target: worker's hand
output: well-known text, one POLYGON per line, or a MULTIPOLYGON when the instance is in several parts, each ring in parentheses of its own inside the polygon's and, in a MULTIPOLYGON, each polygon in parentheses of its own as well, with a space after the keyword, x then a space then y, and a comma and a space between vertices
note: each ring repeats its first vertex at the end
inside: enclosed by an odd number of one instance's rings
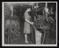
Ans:
POLYGON ((31 22, 32 26, 34 23, 35 22, 31 22))
POLYGON ((32 24, 31 24, 34 29, 36 29, 35 24, 33 21, 32 24))

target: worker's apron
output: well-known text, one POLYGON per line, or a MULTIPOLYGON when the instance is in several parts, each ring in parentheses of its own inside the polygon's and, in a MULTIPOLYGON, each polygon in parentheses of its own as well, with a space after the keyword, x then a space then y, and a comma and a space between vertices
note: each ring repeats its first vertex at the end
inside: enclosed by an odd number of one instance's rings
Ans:
MULTIPOLYGON (((30 34, 30 24, 29 23, 25 21, 24 24, 24 33, 30 34)), ((30 21, 30 17, 32 17, 27 13, 29 12, 25 12, 24 16, 25 18, 26 19, 30 21)))

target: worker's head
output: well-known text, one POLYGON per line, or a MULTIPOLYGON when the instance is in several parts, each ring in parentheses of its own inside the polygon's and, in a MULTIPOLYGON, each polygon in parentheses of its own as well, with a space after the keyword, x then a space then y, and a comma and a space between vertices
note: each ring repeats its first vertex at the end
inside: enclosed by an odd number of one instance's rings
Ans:
POLYGON ((40 6, 34 6, 34 8, 38 8, 40 6))
POLYGON ((31 11, 31 8, 27 8, 27 11, 31 11))

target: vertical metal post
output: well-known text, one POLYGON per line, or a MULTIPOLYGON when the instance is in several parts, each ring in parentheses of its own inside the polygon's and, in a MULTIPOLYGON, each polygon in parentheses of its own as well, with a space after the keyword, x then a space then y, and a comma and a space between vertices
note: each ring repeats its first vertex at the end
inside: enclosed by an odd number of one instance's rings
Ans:
MULTIPOLYGON (((47 8, 47 3, 46 1, 45 8, 47 8)), ((46 18, 47 20, 47 15, 48 15, 46 11, 46 18)))
MULTIPOLYGON (((45 42, 46 32, 44 29, 44 34, 42 44, 46 43, 45 42)), ((48 16, 47 12, 46 11, 45 16, 46 14, 46 20, 48 16)), ((45 4, 45 8, 47 8, 47 1, 45 4)))
POLYGON ((11 12, 11 16, 13 16, 13 5, 10 6, 11 12))
MULTIPOLYGON (((36 17, 37 17, 37 8, 36 9, 36 15, 35 17, 34 15, 35 24, 37 25, 36 17)), ((35 29, 35 45, 36 43, 36 27, 35 29)), ((36 5, 37 6, 37 2, 36 5)))
MULTIPOLYGON (((36 44, 35 33, 35 31, 33 31, 32 35, 33 33, 33 43, 36 44)), ((34 9, 34 5, 32 5, 32 11, 34 9)), ((35 18, 35 16, 33 17, 35 18)), ((35 30, 34 28, 33 30, 35 30)), ((36 19, 34 19, 34 20, 35 20, 36 19)))

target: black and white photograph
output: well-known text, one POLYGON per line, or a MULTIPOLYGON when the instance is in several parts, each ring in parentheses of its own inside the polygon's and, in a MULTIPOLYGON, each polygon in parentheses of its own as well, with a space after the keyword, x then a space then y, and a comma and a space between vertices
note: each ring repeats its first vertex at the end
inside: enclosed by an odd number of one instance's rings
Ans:
POLYGON ((50 1, 52 2, 48 1, 43 1, 45 2, 41 1, 37 1, 39 2, 2 2, 2 46, 57 46, 57 2, 55 1, 50 1))

